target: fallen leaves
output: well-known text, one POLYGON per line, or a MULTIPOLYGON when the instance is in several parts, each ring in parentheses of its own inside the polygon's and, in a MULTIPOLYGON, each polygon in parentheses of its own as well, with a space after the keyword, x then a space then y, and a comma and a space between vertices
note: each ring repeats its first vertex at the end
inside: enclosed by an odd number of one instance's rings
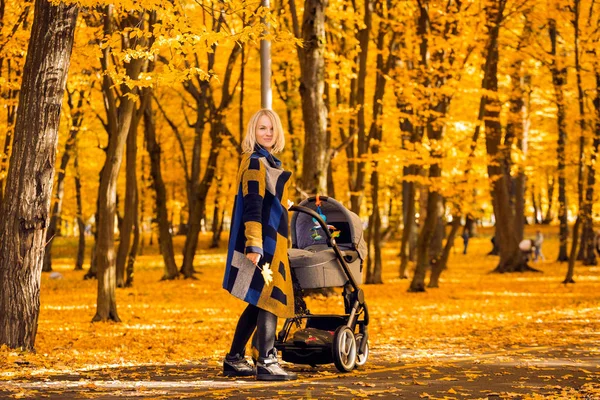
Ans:
MULTIPOLYGON (((407 293, 408 281, 397 279, 396 247, 384 248, 384 285, 362 285, 370 308, 370 335, 371 361, 361 371, 385 370, 384 365, 406 366, 400 377, 389 377, 385 385, 370 382, 368 377, 359 375, 340 375, 332 369, 306 367, 300 374, 304 378, 352 379, 348 385, 334 388, 350 397, 386 397, 395 390, 413 390, 429 398, 472 397, 459 385, 474 384, 484 385, 491 379, 510 379, 511 369, 488 373, 484 369, 489 361, 479 355, 507 351, 506 360, 533 345, 551 348, 566 345, 590 347, 584 340, 596 337, 600 327, 597 311, 599 295, 596 289, 600 271, 598 267, 585 268, 589 279, 578 281, 576 290, 552 283, 562 278, 564 266, 553 263, 543 263, 544 274, 489 275, 497 258, 484 257, 487 244, 483 239, 473 238, 470 256, 453 255, 440 288, 419 294, 407 293), (415 371, 407 369, 412 362, 429 365, 415 371), (468 365, 458 362, 469 359, 468 365)), ((51 280, 44 274, 42 278, 42 294, 36 355, 0 347, 0 380, 39 378, 55 373, 83 374, 88 390, 102 390, 94 383, 101 372, 112 379, 123 379, 118 374, 111 376, 107 371, 137 366, 173 365, 178 366, 190 364, 218 368, 231 339, 238 318, 246 304, 234 298, 221 289, 225 248, 210 254, 199 254, 198 281, 160 281, 162 270, 158 254, 139 255, 134 288, 117 289, 117 302, 122 323, 90 324, 95 308, 97 282, 81 280, 82 272, 71 271, 70 263, 55 263, 64 277, 60 280, 51 280)), ((598 377, 590 367, 579 368, 579 373, 554 372, 539 359, 520 357, 514 367, 530 374, 514 378, 513 386, 547 384, 548 390, 559 391, 571 385, 576 374, 579 385, 595 383, 598 377)), ((307 300, 313 313, 343 313, 344 305, 341 296, 328 297, 321 296, 307 300)), ((153 368, 151 375, 128 373, 131 378, 146 381, 175 374, 165 368, 153 368)), ((205 370, 182 370, 184 376, 206 375, 205 370)), ((291 385, 280 390, 283 398, 294 390, 291 385)), ((134 388, 139 394, 150 392, 149 386, 134 388)), ((207 248, 209 237, 203 237, 199 248, 207 248)), ((509 398, 510 391, 500 392, 490 391, 509 398)), ((593 394, 598 388, 590 385, 588 391, 593 394)), ((14 395, 26 396, 27 392, 17 391, 14 395)))
POLYGON ((457 381, 458 379, 459 378, 447 376, 445 377, 440 378, 437 380, 442 381, 457 381))

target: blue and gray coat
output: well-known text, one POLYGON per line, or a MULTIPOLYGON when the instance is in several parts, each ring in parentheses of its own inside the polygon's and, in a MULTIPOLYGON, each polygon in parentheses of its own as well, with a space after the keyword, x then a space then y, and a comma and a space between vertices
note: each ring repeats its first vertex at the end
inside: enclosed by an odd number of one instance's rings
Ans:
POLYGON ((287 208, 289 179, 292 173, 282 169, 280 161, 263 149, 257 149, 253 154, 244 154, 237 176, 237 191, 234 204, 223 287, 233 295, 249 303, 283 318, 293 317, 294 313, 294 302, 288 255, 288 213, 287 208), (259 269, 246 258, 245 254, 250 252, 262 254, 259 266, 269 263, 273 272, 273 280, 270 285, 266 285, 259 269))

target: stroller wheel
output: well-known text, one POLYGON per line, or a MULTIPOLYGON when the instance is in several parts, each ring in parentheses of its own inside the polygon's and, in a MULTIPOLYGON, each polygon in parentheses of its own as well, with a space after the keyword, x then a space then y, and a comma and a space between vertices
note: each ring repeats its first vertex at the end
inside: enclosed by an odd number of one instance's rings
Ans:
POLYGON ((333 341, 332 354, 335 366, 341 372, 350 372, 355 367, 357 359, 357 343, 353 331, 344 325, 337 328, 334 334, 333 341))
POLYGON ((357 334, 356 337, 357 353, 356 366, 357 368, 363 366, 367 361, 369 354, 369 350, 368 339, 364 351, 361 355, 360 350, 360 345, 362 341, 363 335, 361 334, 357 334))

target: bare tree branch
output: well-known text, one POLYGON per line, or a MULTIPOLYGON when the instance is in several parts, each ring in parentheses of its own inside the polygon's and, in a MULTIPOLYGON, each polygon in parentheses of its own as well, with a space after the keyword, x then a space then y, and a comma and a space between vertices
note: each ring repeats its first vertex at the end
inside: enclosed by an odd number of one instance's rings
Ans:
POLYGON ((167 115, 165 111, 153 92, 152 95, 158 108, 173 131, 175 135, 179 145, 182 156, 183 164, 185 175, 186 182, 190 182, 191 180, 188 169, 188 163, 185 151, 185 147, 178 127, 167 115))

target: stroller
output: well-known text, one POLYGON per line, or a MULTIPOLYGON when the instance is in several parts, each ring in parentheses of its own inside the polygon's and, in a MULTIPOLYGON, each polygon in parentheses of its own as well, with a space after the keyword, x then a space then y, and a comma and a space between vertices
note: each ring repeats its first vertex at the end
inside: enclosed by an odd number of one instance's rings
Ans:
POLYGON ((362 282, 362 261, 366 255, 367 248, 363 238, 362 225, 358 216, 348 210, 340 203, 332 198, 319 196, 304 200, 298 205, 290 208, 293 213, 291 222, 292 236, 292 248, 288 251, 291 271, 296 285, 303 289, 343 287, 345 313, 337 315, 315 315, 306 310, 292 318, 286 320, 282 329, 277 336, 275 344, 284 361, 314 366, 333 362, 339 371, 348 372, 366 363, 369 354, 368 339, 369 314, 363 291, 358 287, 362 282), (294 325, 300 329, 292 333, 294 325))

